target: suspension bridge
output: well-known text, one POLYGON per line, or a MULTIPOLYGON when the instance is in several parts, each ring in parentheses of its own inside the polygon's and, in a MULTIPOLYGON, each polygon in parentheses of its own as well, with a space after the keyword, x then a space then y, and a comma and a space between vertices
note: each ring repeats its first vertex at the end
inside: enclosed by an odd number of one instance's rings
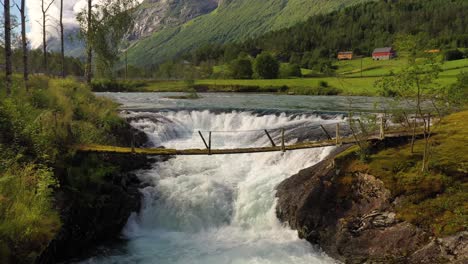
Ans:
MULTIPOLYGON (((202 149, 180 149, 158 148, 140 148, 134 147, 134 139, 132 139, 131 147, 125 147, 93 144, 76 146, 75 148, 78 152, 91 153, 124 154, 138 155, 157 156, 188 155, 215 155, 238 154, 276 152, 281 152, 305 149, 319 148, 331 146, 337 146, 345 144, 360 144, 365 141, 382 140, 386 138, 399 138, 412 136, 414 132, 396 129, 390 130, 386 129, 383 119, 381 119, 380 128, 377 132, 369 133, 362 130, 356 133, 352 126, 349 126, 352 134, 344 136, 341 135, 343 122, 314 125, 313 128, 321 130, 323 134, 321 138, 327 137, 325 139, 296 143, 287 145, 285 142, 285 128, 281 128, 257 130, 251 130, 248 132, 263 132, 270 142, 269 146, 219 149, 214 148, 212 144, 212 134, 225 132, 234 133, 239 133, 247 131, 197 131, 205 147, 202 149), (280 130, 281 133, 280 142, 276 142, 271 135, 271 130, 280 130), (331 125, 335 126, 333 130, 325 128, 331 125)), ((423 132, 417 132, 420 136, 423 132)))

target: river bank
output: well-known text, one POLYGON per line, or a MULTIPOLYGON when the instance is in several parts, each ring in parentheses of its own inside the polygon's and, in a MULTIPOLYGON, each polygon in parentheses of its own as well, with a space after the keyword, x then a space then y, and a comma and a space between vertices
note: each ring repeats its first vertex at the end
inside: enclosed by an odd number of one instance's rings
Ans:
POLYGON ((15 88, 10 96, 0 96, 0 255, 0 263, 48 263, 75 255, 90 247, 97 241, 117 236, 132 211, 139 211, 140 197, 137 189, 138 181, 129 171, 146 164, 143 160, 125 159, 118 157, 89 155, 85 156, 75 153, 73 146, 78 144, 93 143, 111 144, 127 146, 134 137, 137 144, 142 145, 148 140, 145 134, 137 131, 118 115, 118 105, 106 99, 96 97, 89 88, 71 79, 53 79, 42 76, 35 76, 30 78, 29 91, 20 86, 21 81, 15 79, 15 88))
MULTIPOLYGON (((304 170, 282 182, 277 188, 278 203, 277 208, 277 217, 298 231, 299 236, 320 247, 330 256, 347 263, 465 263, 468 259, 468 235, 466 227, 466 205, 468 198, 465 190, 467 175, 465 165, 468 161, 466 156, 468 145, 464 144, 460 145, 459 139, 466 138, 466 131, 461 129, 463 121, 468 112, 464 111, 447 117, 437 129, 436 133, 430 172, 419 176, 417 172, 419 154, 412 158, 408 148, 408 140, 374 142, 370 162, 363 162, 359 160, 356 147, 345 146, 314 166, 304 170), (448 151, 456 141, 461 148, 451 155, 448 151), (454 131, 464 131, 463 135, 449 136, 454 131), (461 127, 453 127, 455 123, 461 127)), ((416 143, 417 148, 421 148, 420 143, 416 143)))

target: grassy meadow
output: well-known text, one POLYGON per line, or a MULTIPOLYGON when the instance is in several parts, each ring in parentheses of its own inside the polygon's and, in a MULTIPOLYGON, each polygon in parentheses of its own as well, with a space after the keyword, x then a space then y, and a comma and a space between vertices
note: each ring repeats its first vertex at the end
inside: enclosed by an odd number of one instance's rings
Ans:
MULTIPOLYGON (((193 84, 183 81, 147 81, 139 88, 134 91, 155 92, 181 92, 192 91, 193 87, 198 88, 202 91, 217 92, 276 92, 293 94, 314 95, 335 95, 333 94, 359 96, 357 95, 374 96, 378 96, 380 91, 375 86, 375 82, 383 77, 399 71, 405 62, 401 59, 397 59, 385 61, 373 61, 371 57, 362 59, 362 73, 361 70, 361 59, 357 59, 349 61, 339 61, 334 64, 337 68, 335 76, 321 76, 308 69, 302 69, 303 76, 312 75, 316 77, 311 77, 280 79, 250 79, 246 80, 234 79, 207 79, 195 80, 193 84)), ((445 62, 442 66, 442 71, 439 76, 438 83, 444 87, 456 82, 458 74, 463 71, 468 71, 468 59, 452 61, 445 62)), ((226 70, 226 65, 214 66, 214 72, 219 73, 226 70)))

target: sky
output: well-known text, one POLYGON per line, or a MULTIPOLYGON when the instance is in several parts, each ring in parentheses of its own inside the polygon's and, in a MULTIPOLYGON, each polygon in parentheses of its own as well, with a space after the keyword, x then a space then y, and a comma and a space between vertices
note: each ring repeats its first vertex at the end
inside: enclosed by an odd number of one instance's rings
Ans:
MULTIPOLYGON (((27 27, 28 37, 31 42, 32 49, 40 46, 42 42, 42 23, 41 0, 26 0, 28 25, 27 27)), ((65 30, 79 26, 76 20, 76 15, 87 6, 87 0, 64 0, 64 14, 63 19, 65 30)), ((51 6, 48 12, 49 17, 46 23, 49 36, 59 36, 58 25, 60 6, 60 0, 44 0, 47 5, 52 1, 54 1, 51 6)), ((19 13, 16 7, 12 7, 11 10, 19 19, 19 13)), ((3 17, 3 8, 0 4, 1 17, 3 17)), ((12 2, 16 1, 20 4, 20 0, 9 0, 12 2)), ((101 0, 92 0, 98 2, 101 0)))

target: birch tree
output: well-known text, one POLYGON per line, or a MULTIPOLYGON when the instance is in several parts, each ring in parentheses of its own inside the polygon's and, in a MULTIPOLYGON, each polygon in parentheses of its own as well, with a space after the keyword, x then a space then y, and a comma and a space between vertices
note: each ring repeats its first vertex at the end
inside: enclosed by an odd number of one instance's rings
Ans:
POLYGON ((93 56, 96 55, 98 68, 111 71, 116 61, 118 61, 121 43, 126 33, 131 26, 133 20, 130 11, 135 7, 137 2, 134 0, 106 0, 100 1, 100 4, 94 4, 92 0, 88 0, 87 9, 82 11, 78 14, 77 19, 80 23, 81 35, 86 41, 86 63, 85 72, 87 84, 91 83, 93 68, 93 56))
POLYGON ((396 43, 397 49, 401 57, 407 61, 400 71, 379 81, 378 84, 385 92, 392 91, 396 96, 396 100, 412 108, 413 116, 412 129, 411 152, 415 153, 414 146, 416 136, 418 120, 422 124, 423 134, 425 144, 424 145, 421 171, 426 171, 428 167, 428 159, 430 148, 429 142, 431 135, 431 111, 439 111, 434 100, 442 99, 443 91, 436 82, 441 71, 441 64, 436 55, 426 52, 426 50, 430 49, 424 41, 424 36, 398 36, 396 43))

